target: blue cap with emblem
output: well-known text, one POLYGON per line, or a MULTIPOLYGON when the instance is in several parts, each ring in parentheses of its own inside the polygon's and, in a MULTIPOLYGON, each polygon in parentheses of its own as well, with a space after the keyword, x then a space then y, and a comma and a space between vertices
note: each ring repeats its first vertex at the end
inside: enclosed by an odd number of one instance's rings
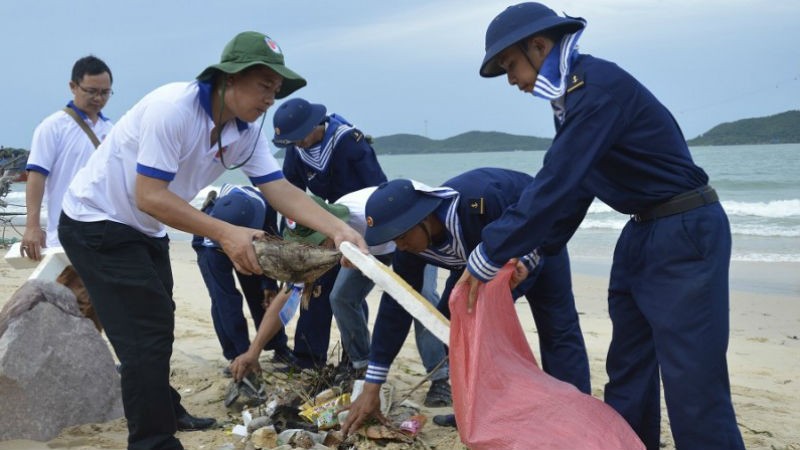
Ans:
POLYGON ((412 181, 407 179, 396 179, 391 181, 382 183, 368 198, 365 208, 367 227, 364 238, 367 244, 371 246, 382 244, 392 240, 401 235, 422 221, 442 203, 441 198, 415 190, 412 181))
POLYGON ((304 139, 311 131, 325 119, 327 110, 325 106, 321 104, 313 104, 302 98, 296 98, 287 101, 280 105, 276 111, 273 118, 273 123, 275 134, 272 142, 279 147, 284 147, 290 143, 304 139))
POLYGON ((209 216, 211 216, 229 223, 240 226, 257 229, 261 229, 264 224, 266 209, 264 203, 258 199, 242 192, 232 191, 232 192, 217 199, 209 216))
POLYGON ((542 4, 534 2, 528 2, 510 6, 495 17, 488 27, 485 39, 485 56, 479 70, 480 75, 484 77, 495 77, 507 72, 497 64, 496 58, 502 51, 514 44, 530 36, 547 31, 562 31, 566 33, 572 33, 585 27, 585 22, 576 18, 558 16, 553 10, 542 4))

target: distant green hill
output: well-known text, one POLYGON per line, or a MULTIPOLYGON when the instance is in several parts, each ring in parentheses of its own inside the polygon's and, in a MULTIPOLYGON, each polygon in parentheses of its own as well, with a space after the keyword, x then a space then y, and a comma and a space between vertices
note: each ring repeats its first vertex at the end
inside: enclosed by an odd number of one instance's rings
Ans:
MULTIPOLYGON (((373 146, 378 154, 439 153, 485 152, 523 150, 547 150, 552 139, 517 135, 498 132, 486 132, 472 131, 442 140, 434 140, 422 136, 409 134, 398 134, 373 138, 373 146)), ((776 144, 783 143, 800 143, 800 111, 793 110, 767 117, 745 119, 716 126, 707 132, 686 142, 692 146, 776 144)))
MULTIPOLYGON (((378 154, 452 153, 547 150, 551 142, 550 138, 517 135, 499 132, 471 131, 445 139, 438 140, 411 134, 397 134, 373 138, 373 146, 378 154)), ((793 110, 766 117, 744 119, 728 123, 723 123, 696 137, 687 141, 690 146, 741 145, 800 143, 800 110, 793 110)), ((0 163, 9 161, 11 155, 28 150, 4 147, 0 149, 0 163)), ((276 153, 276 157, 283 157, 284 149, 276 153)))
POLYGON ((737 145, 775 144, 786 143, 800 143, 800 111, 794 110, 767 117, 744 119, 733 122, 725 123, 716 126, 707 132, 687 141, 690 146, 737 145))
POLYGON ((531 150, 546 150, 551 143, 551 139, 494 132, 472 131, 441 140, 436 140, 417 135, 405 134, 398 134, 374 138, 373 145, 377 154, 441 153, 493 152, 498 151, 531 150))
MULTIPOLYGON (((398 134, 372 138, 372 144, 377 154, 405 154, 428 153, 463 153, 478 152, 546 150, 551 143, 551 139, 495 132, 471 131, 445 139, 437 140, 413 134, 398 134)), ((276 153, 276 157, 283 157, 285 151, 281 149, 276 153)))
MULTIPOLYGON (((509 134, 500 132, 471 131, 445 139, 438 140, 412 134, 397 134, 373 138, 373 146, 378 154, 452 153, 547 150, 552 140, 547 138, 509 134)), ((696 137, 687 141, 690 146, 741 145, 800 143, 800 110, 793 110, 770 116, 745 119, 727 123, 723 123, 696 137)), ((9 161, 11 156, 28 150, 5 147, 0 147, 0 163, 9 161)), ((283 158, 284 150, 279 149, 275 156, 283 158)))

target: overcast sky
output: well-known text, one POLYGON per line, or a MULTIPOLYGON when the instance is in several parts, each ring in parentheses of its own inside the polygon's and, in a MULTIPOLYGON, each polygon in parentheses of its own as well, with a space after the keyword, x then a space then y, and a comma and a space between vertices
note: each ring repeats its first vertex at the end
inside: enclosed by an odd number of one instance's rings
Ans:
MULTIPOLYGON (((492 0, 388 1, 232 0, 214 3, 203 0, 11 1, 0 1, 0 145, 28 148, 34 127, 46 116, 65 105, 72 96, 67 86, 74 60, 91 53, 107 61, 113 72, 115 93, 103 112, 115 121, 144 94, 164 83, 192 79, 207 65, 218 62, 222 48, 238 31, 255 30, 268 34, 282 46, 288 66, 305 77, 310 84, 293 95, 325 104, 374 137, 406 132, 441 139, 472 130, 497 131, 550 138, 554 134, 549 104, 508 86, 505 78, 483 79, 477 73, 484 51, 484 34, 489 21, 512 2, 492 0)), ((800 108, 800 0, 561 0, 545 3, 558 12, 586 18, 589 23, 580 41, 580 51, 615 62, 642 81, 674 114, 689 139, 718 124, 744 118, 765 116, 800 108)), ((271 126, 265 126, 265 135, 272 137, 271 126)), ((272 109, 266 119, 271 125, 272 109)))

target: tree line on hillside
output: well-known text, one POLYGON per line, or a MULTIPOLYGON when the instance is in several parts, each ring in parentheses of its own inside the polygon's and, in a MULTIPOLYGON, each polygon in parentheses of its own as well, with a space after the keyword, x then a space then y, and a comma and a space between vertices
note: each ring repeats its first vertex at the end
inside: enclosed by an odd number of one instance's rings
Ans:
POLYGON ((688 140, 689 145, 749 145, 795 143, 800 143, 800 111, 794 110, 766 117, 745 119, 718 125, 694 139, 688 140))
POLYGON ((530 150, 547 150, 552 139, 495 132, 472 131, 441 140, 436 140, 417 135, 407 134, 399 134, 382 137, 373 138, 373 146, 378 154, 446 153, 489 152, 501 151, 530 150))
MULTIPOLYGON (((442 140, 435 140, 412 134, 400 134, 374 138, 373 145, 377 154, 386 154, 474 152, 547 150, 552 140, 545 138, 515 135, 497 132, 483 132, 473 131, 442 140)), ((745 145, 800 143, 800 111, 793 110, 767 117, 745 119, 729 123, 723 123, 693 139, 686 141, 690 146, 745 145)))

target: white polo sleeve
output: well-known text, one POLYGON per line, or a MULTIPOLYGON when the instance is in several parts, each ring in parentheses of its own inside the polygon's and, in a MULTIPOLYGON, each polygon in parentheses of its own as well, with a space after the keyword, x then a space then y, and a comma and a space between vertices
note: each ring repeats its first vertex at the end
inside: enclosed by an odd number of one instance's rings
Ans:
POLYGON ((61 147, 61 141, 64 133, 59 121, 56 119, 55 115, 51 115, 41 122, 36 128, 33 134, 30 150, 26 165, 26 169, 35 171, 47 176, 53 168, 53 166, 58 155, 58 151, 61 147))
POLYGON ((192 128, 188 123, 193 117, 179 105, 161 101, 149 104, 147 114, 140 114, 139 139, 139 146, 137 160, 137 173, 166 181, 173 181, 181 160, 181 152, 184 147, 183 142, 186 138, 192 139, 187 135, 192 128))

